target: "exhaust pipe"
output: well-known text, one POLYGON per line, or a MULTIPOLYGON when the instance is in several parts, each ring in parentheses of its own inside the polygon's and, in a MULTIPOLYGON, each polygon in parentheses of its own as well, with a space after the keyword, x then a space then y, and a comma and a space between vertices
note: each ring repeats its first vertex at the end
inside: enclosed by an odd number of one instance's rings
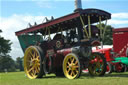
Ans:
POLYGON ((74 12, 78 12, 82 10, 82 5, 81 0, 75 0, 75 8, 74 12))

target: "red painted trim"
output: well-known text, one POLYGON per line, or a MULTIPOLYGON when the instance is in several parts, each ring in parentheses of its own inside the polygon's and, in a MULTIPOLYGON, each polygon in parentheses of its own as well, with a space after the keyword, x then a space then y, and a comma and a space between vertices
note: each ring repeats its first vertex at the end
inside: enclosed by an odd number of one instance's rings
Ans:
POLYGON ((119 28, 113 29, 113 32, 128 32, 128 27, 123 27, 125 28, 119 28))
POLYGON ((26 33, 38 30, 52 25, 65 21, 75 18, 81 15, 79 14, 81 13, 72 13, 72 14, 65 16, 62 17, 49 22, 48 22, 41 24, 38 25, 30 28, 19 31, 15 33, 17 36, 22 34, 25 33, 26 33))
POLYGON ((72 52, 72 48, 65 48, 67 49, 58 50, 57 53, 59 54, 63 54, 65 57, 67 54, 72 52))

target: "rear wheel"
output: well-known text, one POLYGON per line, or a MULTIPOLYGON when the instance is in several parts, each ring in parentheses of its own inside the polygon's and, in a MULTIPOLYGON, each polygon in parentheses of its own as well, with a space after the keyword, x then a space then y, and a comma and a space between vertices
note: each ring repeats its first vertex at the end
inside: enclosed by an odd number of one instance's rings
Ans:
POLYGON ((25 52, 24 61, 24 69, 27 76, 31 79, 39 78, 42 77, 43 73, 44 75, 42 68, 42 59, 41 55, 43 54, 41 50, 42 49, 38 49, 40 48, 36 46, 31 46, 27 48, 25 52))
POLYGON ((90 60, 88 68, 90 75, 95 76, 103 76, 105 74, 106 70, 106 61, 103 55, 99 53, 92 53, 90 57, 90 60))
POLYGON ((63 71, 65 76, 69 79, 74 79, 79 77, 81 73, 80 63, 77 55, 73 53, 69 53, 64 59, 63 64, 63 71))
POLYGON ((119 63, 115 66, 115 72, 125 72, 127 70, 127 66, 125 64, 119 63))

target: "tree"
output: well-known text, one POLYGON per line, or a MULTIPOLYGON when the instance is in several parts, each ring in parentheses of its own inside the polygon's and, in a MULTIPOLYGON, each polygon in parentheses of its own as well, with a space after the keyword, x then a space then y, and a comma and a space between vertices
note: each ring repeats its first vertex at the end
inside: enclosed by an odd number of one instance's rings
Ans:
POLYGON ((4 56, 0 56, 0 72, 9 71, 10 72, 11 71, 15 71, 16 70, 15 65, 15 61, 8 55, 4 56))
MULTIPOLYGON (((7 40, 0 36, 0 56, 3 56, 8 54, 11 50, 11 46, 12 42, 11 44, 10 40, 7 40)), ((0 29, 0 34, 2 32, 0 29)))
MULTIPOLYGON (((106 25, 106 29, 103 28, 105 28, 105 24, 102 23, 101 26, 103 30, 102 32, 104 33, 103 42, 104 45, 112 45, 113 43, 113 36, 112 38, 113 30, 112 32, 113 28, 111 25, 106 25), (105 33, 104 31, 105 29, 105 33)), ((99 27, 99 24, 96 26, 99 27)))
MULTIPOLYGON (((11 46, 12 42, 11 44, 10 40, 7 40, 0 36, 0 72, 2 72, 6 70, 7 71, 15 71, 15 62, 11 57, 11 55, 10 57, 8 53, 11 51, 11 46)), ((0 30, 0 34, 2 31, 3 30, 0 30)))
POLYGON ((19 69, 21 70, 19 71, 23 71, 24 70, 23 65, 23 58, 19 57, 17 57, 16 60, 16 68, 19 69))
POLYGON ((113 35, 112 37, 113 34, 113 30, 112 32, 113 29, 114 28, 109 25, 107 25, 106 30, 104 36, 104 40, 103 41, 104 45, 113 45, 113 35))

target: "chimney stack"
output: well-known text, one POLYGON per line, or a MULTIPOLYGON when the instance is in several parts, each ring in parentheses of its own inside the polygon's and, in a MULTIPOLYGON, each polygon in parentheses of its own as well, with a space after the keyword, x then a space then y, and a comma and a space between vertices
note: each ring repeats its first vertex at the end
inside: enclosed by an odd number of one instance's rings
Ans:
POLYGON ((82 5, 81 0, 75 0, 75 8, 74 12, 77 12, 82 10, 82 5))

